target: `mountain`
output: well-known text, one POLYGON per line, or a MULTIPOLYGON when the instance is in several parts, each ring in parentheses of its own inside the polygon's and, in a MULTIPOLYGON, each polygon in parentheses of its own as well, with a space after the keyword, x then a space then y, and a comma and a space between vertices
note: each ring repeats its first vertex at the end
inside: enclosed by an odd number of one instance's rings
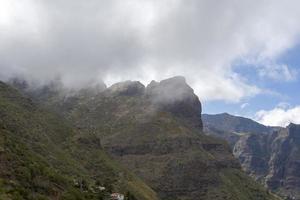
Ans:
POLYGON ((101 146, 99 137, 92 133, 88 133, 83 135, 62 118, 55 114, 38 106, 29 98, 22 95, 15 89, 1 82, 0 83, 0 195, 0 199, 26 199, 30 200, 37 199, 107 199, 112 191, 125 193, 129 192, 137 198, 147 200, 157 199, 155 192, 138 178, 123 168, 106 154, 101 146), (98 189, 105 186, 106 190, 98 189))
POLYGON ((216 119, 214 115, 203 117, 204 126, 213 127, 217 127, 221 129, 214 133, 214 135, 227 139, 232 142, 234 156, 238 158, 244 170, 250 175, 273 191, 288 199, 300 199, 300 159, 300 142, 300 125, 292 124, 285 128, 275 127, 267 127, 257 123, 249 119, 242 118, 228 115, 229 114, 220 114, 216 119), (243 124, 247 123, 249 124, 244 126, 248 129, 243 128, 241 133, 236 127, 236 124, 241 124, 240 120, 243 120, 243 124), (227 135, 233 135, 237 136, 234 143, 228 139, 227 135), (227 123, 232 121, 238 122, 240 123, 227 123), (221 116, 225 117, 223 122, 221 116), (209 118, 209 122, 205 120, 209 118), (229 120, 225 118, 228 116, 229 120))
POLYGON ((281 127, 265 126, 251 119, 243 117, 231 115, 227 113, 222 113, 220 114, 202 114, 202 118, 206 134, 215 136, 226 140, 230 145, 233 148, 241 136, 249 134, 269 134, 273 132, 281 129, 281 127))
POLYGON ((227 113, 223 113, 221 114, 217 114, 213 115, 205 114, 202 115, 203 122, 205 125, 205 127, 212 128, 228 132, 235 133, 260 133, 258 134, 265 133, 269 133, 273 130, 271 129, 273 128, 265 126, 247 118, 236 116, 231 115, 227 113))
POLYGON ((243 167, 247 172, 263 182, 272 190, 292 199, 300 199, 300 172, 299 174, 300 166, 300 125, 290 124, 287 128, 279 130, 267 135, 254 134, 242 136, 240 140, 235 144, 234 153, 241 162, 243 167))
POLYGON ((56 112, 70 123, 83 135, 92 134, 99 137, 104 150, 111 156, 136 175, 157 192, 161 200, 173 199, 204 199, 222 199, 239 200, 278 199, 271 194, 241 171, 240 164, 233 156, 230 148, 225 141, 204 134, 201 116, 201 103, 183 77, 174 77, 160 82, 153 81, 146 87, 138 81, 128 81, 117 83, 98 93, 81 92, 71 96, 51 95, 51 98, 42 98, 50 94, 36 91, 24 92, 41 105, 56 112))
POLYGON ((230 145, 233 148, 236 143, 239 139, 241 135, 248 133, 253 133, 264 134, 272 132, 273 128, 275 127, 267 127, 252 120, 247 118, 235 116, 231 115, 227 113, 223 113, 221 114, 216 114, 212 115, 208 114, 203 114, 202 117, 204 125, 204 129, 207 134, 210 135, 218 137, 226 140, 230 145))

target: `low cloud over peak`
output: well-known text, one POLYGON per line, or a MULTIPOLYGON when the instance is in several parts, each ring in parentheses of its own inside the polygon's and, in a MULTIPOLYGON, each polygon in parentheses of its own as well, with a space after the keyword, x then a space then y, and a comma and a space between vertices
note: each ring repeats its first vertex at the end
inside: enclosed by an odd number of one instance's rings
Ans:
MULTIPOLYGON (((231 64, 236 60, 254 60, 262 65, 257 71, 267 77, 280 76, 280 73, 272 74, 272 68, 263 66, 266 61, 276 62, 276 58, 283 52, 292 47, 299 39, 300 28, 298 24, 300 18, 299 1, 293 0, 288 2, 278 1, 247 1, 175 0, 162 1, 152 0, 135 0, 131 1, 111 0, 99 0, 82 1, 58 0, 48 1, 26 0, 22 1, 12 0, 8 1, 0 0, 0 77, 4 79, 17 75, 21 75, 28 79, 36 79, 45 81, 61 77, 64 84, 73 87, 96 80, 102 80, 109 85, 116 82, 130 79, 140 81, 145 84, 153 80, 160 80, 176 75, 183 75, 202 100, 215 100, 238 101, 242 98, 259 94, 262 89, 249 83, 244 77, 234 71, 231 64)), ((293 76, 286 73, 284 78, 288 79, 293 76)), ((286 72, 290 72, 287 66, 283 65, 286 72)))

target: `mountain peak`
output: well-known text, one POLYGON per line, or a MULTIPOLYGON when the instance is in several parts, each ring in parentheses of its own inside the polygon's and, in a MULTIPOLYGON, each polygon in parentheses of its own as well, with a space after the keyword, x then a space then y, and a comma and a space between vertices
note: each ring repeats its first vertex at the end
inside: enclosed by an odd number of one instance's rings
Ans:
POLYGON ((109 87, 108 90, 109 91, 115 94, 122 95, 130 96, 133 95, 140 95, 144 94, 145 88, 145 87, 141 82, 137 81, 131 81, 129 80, 127 81, 116 83, 109 87))
POLYGON ((146 91, 147 95, 151 97, 154 102, 163 103, 172 103, 180 101, 183 101, 191 98, 195 99, 196 95, 195 95, 193 90, 186 82, 185 78, 181 76, 177 76, 167 79, 163 80, 159 82, 153 81, 147 86, 146 91))
POLYGON ((291 123, 286 127, 289 128, 293 128, 300 127, 300 125, 299 124, 291 123))
POLYGON ((153 104, 157 106, 160 110, 164 110, 170 112, 179 117, 186 119, 188 119, 201 129, 202 129, 201 112, 201 104, 198 98, 195 94, 193 90, 186 82, 185 78, 181 76, 177 76, 172 78, 166 79, 159 82, 153 81, 148 85, 146 89, 146 93, 147 97, 151 100, 153 104))
POLYGON ((273 128, 271 127, 267 127, 257 122, 247 118, 238 116, 235 116, 228 113, 222 113, 220 114, 215 114, 209 115, 211 114, 206 114, 202 115, 204 126, 209 129, 220 130, 225 131, 231 133, 235 132, 240 133, 268 133, 272 132, 273 128))
POLYGON ((174 82, 186 84, 186 80, 185 77, 181 76, 173 76, 175 77, 168 78, 161 81, 162 82, 171 82, 176 83, 174 82))
POLYGON ((300 133, 299 135, 300 131, 300 125, 292 123, 290 123, 287 127, 288 132, 290 137, 295 138, 296 138, 300 139, 300 133))

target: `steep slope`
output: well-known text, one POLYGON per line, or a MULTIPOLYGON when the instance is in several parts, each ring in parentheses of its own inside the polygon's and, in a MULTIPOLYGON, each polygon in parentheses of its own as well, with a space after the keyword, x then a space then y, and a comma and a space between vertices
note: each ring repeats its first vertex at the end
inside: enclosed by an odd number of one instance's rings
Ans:
POLYGON ((63 119, 37 106, 29 99, 23 96, 16 90, 0 82, 0 199, 99 199, 108 197, 110 190, 122 192, 124 193, 129 191, 139 199, 156 199, 155 193, 141 181, 122 168, 108 157, 104 152, 97 136, 91 133, 83 135, 69 126, 63 119), (106 186, 106 190, 100 191, 98 186, 106 186))
POLYGON ((116 84, 97 95, 76 96, 57 104, 57 100, 48 102, 40 102, 57 111, 75 125, 82 135, 93 133, 101 138, 101 143, 107 152, 140 177, 158 193, 161 199, 228 199, 232 200, 265 199, 276 199, 261 187, 241 172, 239 164, 233 157, 230 149, 224 141, 202 134, 201 107, 200 101, 193 91, 186 83, 184 77, 175 77, 159 82, 151 82, 146 88, 139 82, 128 81, 116 84), (62 106, 70 109, 57 109, 62 106))
POLYGON ((239 158, 244 169, 253 176, 259 179, 271 189, 286 197, 293 199, 300 199, 300 148, 300 125, 290 124, 286 129, 282 129, 278 131, 274 131, 272 134, 264 135, 253 134, 242 136, 235 146, 234 151, 235 156, 239 158))
POLYGON ((299 184, 300 180, 299 173, 300 168, 299 161, 300 156, 299 145, 299 138, 300 134, 299 125, 292 124, 286 128, 264 126, 251 120, 226 114, 221 114, 217 115, 203 115, 203 119, 205 128, 211 134, 227 140, 232 145, 234 156, 238 158, 243 168, 248 174, 268 187, 268 188, 289 199, 300 199, 299 192, 300 191, 299 184))

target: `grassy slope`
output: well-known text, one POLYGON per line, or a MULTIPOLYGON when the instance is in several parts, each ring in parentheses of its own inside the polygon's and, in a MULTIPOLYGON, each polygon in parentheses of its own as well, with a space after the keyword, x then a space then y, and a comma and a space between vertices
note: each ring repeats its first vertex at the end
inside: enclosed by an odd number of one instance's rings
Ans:
POLYGON ((40 109, 33 104, 30 99, 25 98, 15 90, 0 82, 0 193, 0 199, 54 199, 58 197, 61 199, 92 199, 107 195, 108 194, 94 194, 87 188, 83 193, 75 185, 73 181, 83 180, 87 183, 88 187, 94 186, 96 181, 113 188, 113 190, 123 192, 129 191, 140 199, 156 199, 156 194, 147 186, 144 183, 122 168, 105 154, 97 142, 97 138, 92 134, 82 136, 62 120, 55 115, 40 109))

